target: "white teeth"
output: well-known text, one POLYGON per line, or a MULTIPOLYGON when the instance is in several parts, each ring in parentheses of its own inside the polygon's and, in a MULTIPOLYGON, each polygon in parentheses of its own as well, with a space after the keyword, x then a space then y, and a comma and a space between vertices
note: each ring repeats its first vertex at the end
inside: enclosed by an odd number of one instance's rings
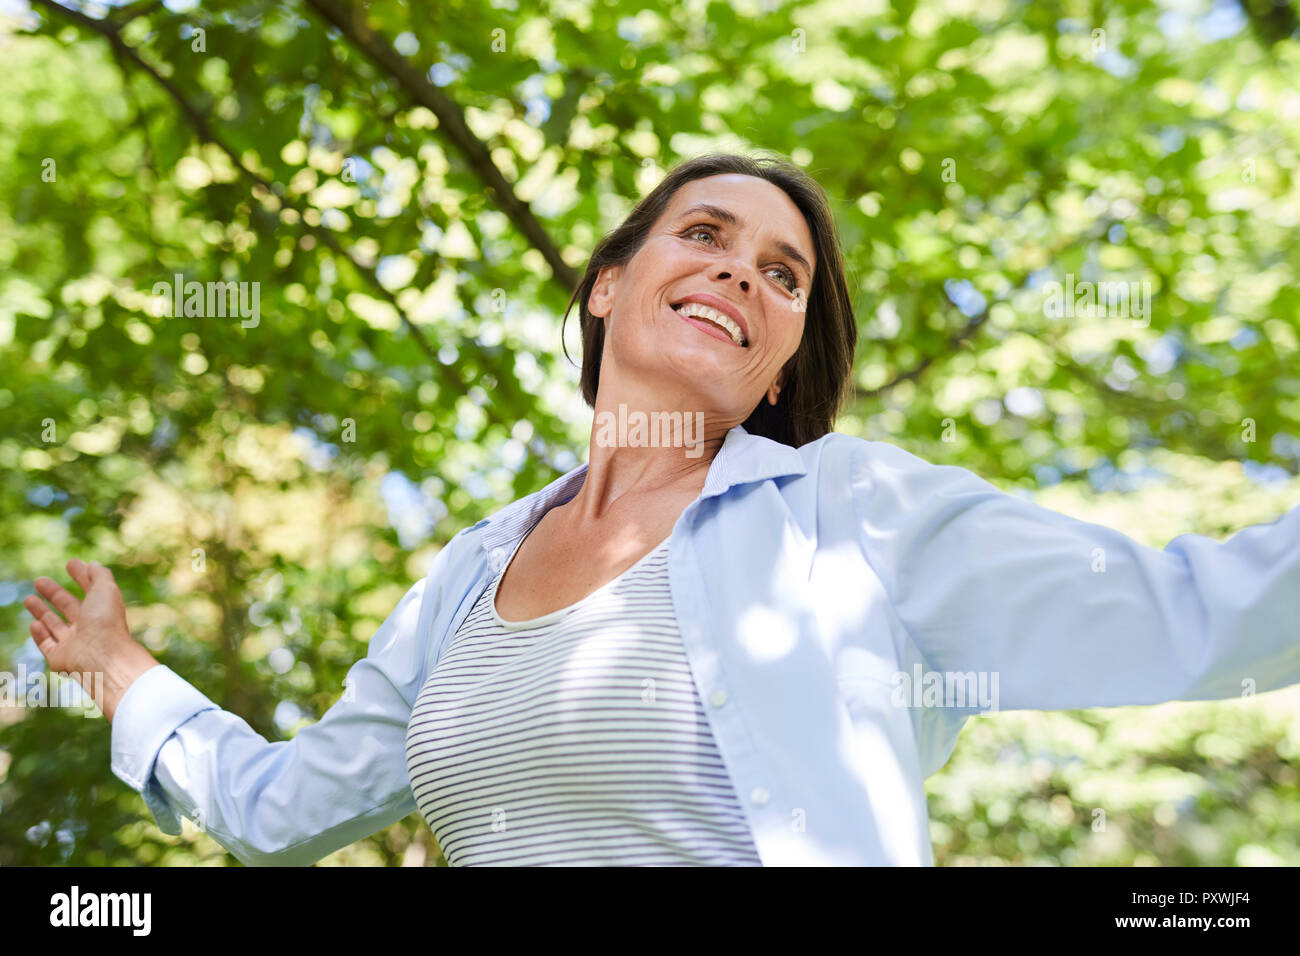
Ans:
POLYGON ((685 302, 677 310, 681 315, 702 318, 717 325, 726 331, 737 345, 744 345, 743 333, 737 323, 725 314, 715 309, 697 302, 685 302))

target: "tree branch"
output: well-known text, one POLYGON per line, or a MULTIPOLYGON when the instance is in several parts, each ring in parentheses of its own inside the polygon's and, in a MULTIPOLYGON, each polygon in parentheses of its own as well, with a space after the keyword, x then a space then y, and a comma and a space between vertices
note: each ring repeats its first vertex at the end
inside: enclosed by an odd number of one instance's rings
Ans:
MULTIPOLYGON (((976 334, 989 317, 991 306, 972 318, 962 329, 948 338, 948 348, 942 354, 925 357, 914 367, 897 375, 883 385, 867 390, 855 390, 855 398, 876 398, 903 382, 917 379, 937 360, 952 355, 968 339, 976 334)), ((1103 220, 1098 228, 1059 243, 1051 252, 1049 258, 1054 259, 1067 249, 1085 240, 1095 239, 1105 234, 1114 223, 1110 220, 1103 220)), ((1036 197, 1031 196, 1022 203, 1013 216, 1022 210, 1036 197)), ((1024 276, 1017 285, 1022 289, 1029 276, 1024 276)))
POLYGON ((940 355, 925 356, 920 362, 910 369, 897 375, 885 384, 869 390, 858 390, 855 397, 868 399, 877 397, 906 381, 914 380, 920 377, 936 359, 954 354, 963 342, 973 336, 990 316, 987 308, 978 315, 974 317, 960 330, 948 338, 948 348, 940 355))
POLYGON ((114 11, 115 15, 111 21, 114 28, 119 31, 132 21, 163 6, 162 0, 141 0, 141 2, 130 4, 118 8, 114 11))
MULTIPOLYGON (((437 352, 398 303, 395 295, 380 282, 374 269, 358 259, 352 251, 343 247, 330 229, 309 224, 304 216, 305 211, 315 208, 293 201, 278 184, 269 181, 246 165, 233 149, 220 138, 204 114, 167 78, 163 76, 124 41, 112 23, 95 19, 50 0, 33 0, 39 5, 55 11, 107 39, 118 56, 133 63, 151 77, 170 95, 193 125, 201 141, 212 144, 221 150, 244 176, 278 200, 281 204, 298 212, 300 224, 335 252, 348 261, 395 310, 416 343, 430 360, 430 366, 442 385, 453 393, 464 394, 468 386, 438 358, 437 352)), ((483 410, 490 421, 508 428, 515 423, 504 420, 489 403, 483 410)), ((549 459, 543 456, 547 465, 559 471, 549 459)))
POLYGON ((457 102, 432 84, 383 38, 368 27, 363 8, 349 8, 337 0, 305 0, 321 17, 336 27, 357 49, 394 79, 414 101, 434 113, 442 131, 496 198, 503 211, 522 234, 542 255, 552 270, 552 276, 570 295, 577 286, 580 278, 576 271, 564 261, 557 246, 526 203, 519 198, 493 161, 485 144, 474 135, 467 125, 462 108, 457 102))

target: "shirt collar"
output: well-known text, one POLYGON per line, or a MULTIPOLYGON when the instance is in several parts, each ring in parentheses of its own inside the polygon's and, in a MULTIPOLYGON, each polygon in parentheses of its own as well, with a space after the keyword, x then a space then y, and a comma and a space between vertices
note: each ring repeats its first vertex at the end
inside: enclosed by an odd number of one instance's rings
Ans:
MULTIPOLYGON (((700 495, 701 499, 720 495, 737 485, 785 476, 807 474, 802 457, 797 449, 762 436, 750 434, 738 424, 729 430, 719 451, 711 463, 700 495)), ((482 547, 488 551, 516 540, 537 522, 546 511, 573 498, 579 491, 585 479, 588 463, 583 463, 538 491, 518 500, 473 526, 482 530, 482 547)))

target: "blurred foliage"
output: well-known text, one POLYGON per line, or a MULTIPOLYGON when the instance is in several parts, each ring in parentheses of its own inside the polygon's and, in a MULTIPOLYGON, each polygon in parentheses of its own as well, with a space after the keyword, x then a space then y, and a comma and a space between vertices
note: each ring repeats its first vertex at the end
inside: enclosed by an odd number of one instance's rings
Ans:
MULTIPOLYGON (((0 53, 0 653, 19 659, 30 580, 79 555, 112 565, 131 608, 133 630, 162 660, 270 739, 284 739, 339 698, 343 675, 404 590, 454 532, 578 463, 591 421, 561 348, 560 315, 592 245, 679 159, 720 148, 787 154, 821 181, 835 204, 860 321, 856 396, 839 430, 896 443, 933 462, 959 465, 1055 508, 1120 528, 1158 548, 1184 531, 1218 535, 1273 518, 1300 499, 1300 282, 1298 39, 1289 5, 1208 0, 1177 4, 834 0, 799 4, 690 0, 667 11, 625 2, 254 2, 86 4, 5 6, 0 53), (260 320, 159 315, 152 289, 183 280, 260 283, 260 320), (1051 317, 1046 290, 1065 280, 1150 283, 1149 314, 1051 317)), ((938 862, 1299 864, 1296 695, 1288 690, 1247 701, 1055 714, 1003 714, 971 721, 949 766, 928 781, 938 862)), ((0 864, 237 863, 203 834, 161 835, 138 798, 109 773, 107 724, 52 709, 0 709, 0 864)), ((416 815, 324 861, 387 865, 441 862, 427 825, 416 815)))

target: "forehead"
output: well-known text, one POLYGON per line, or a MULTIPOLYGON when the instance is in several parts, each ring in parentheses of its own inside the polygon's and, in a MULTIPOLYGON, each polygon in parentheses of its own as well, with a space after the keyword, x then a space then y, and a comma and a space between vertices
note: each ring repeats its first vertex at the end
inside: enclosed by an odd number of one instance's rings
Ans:
POLYGON ((665 211, 665 220, 681 215, 698 203, 706 203, 727 209, 739 218, 745 230, 754 230, 773 239, 788 241, 805 254, 810 263, 814 263, 814 248, 810 231, 800 210, 783 190, 771 183, 752 176, 728 173, 690 181, 677 190, 665 211))

